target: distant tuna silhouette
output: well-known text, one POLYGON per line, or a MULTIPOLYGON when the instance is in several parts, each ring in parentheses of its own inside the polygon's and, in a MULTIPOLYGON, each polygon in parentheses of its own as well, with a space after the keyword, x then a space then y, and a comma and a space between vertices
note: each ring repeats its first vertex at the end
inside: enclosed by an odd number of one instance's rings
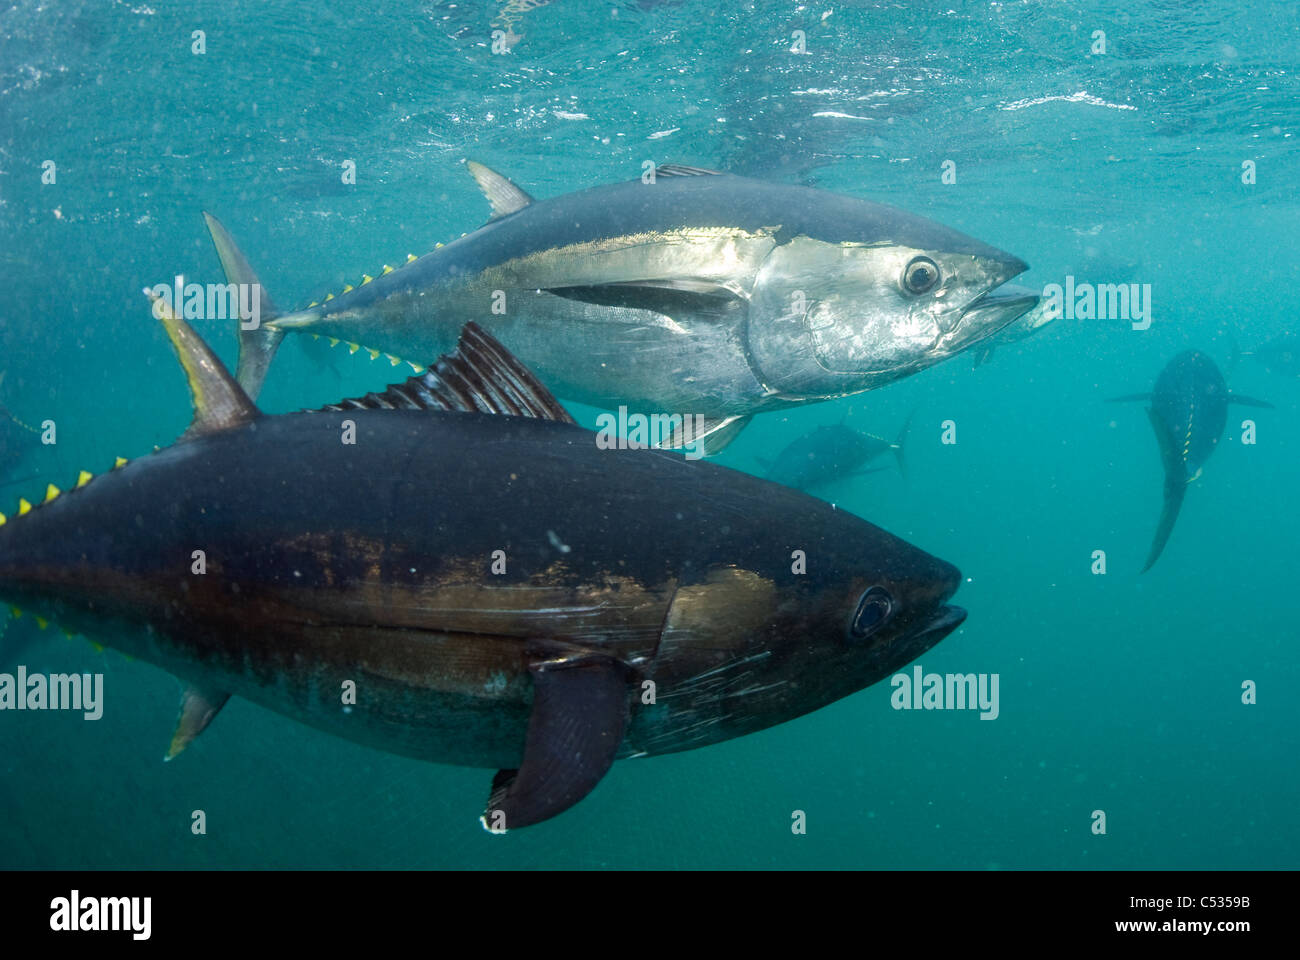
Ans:
POLYGON ((1177 354, 1162 370, 1151 393, 1134 394, 1111 398, 1112 402, 1150 400, 1148 414, 1158 441, 1165 473, 1163 509, 1143 572, 1149 570, 1161 555, 1178 516, 1188 484, 1199 477, 1224 432, 1229 403, 1272 409, 1272 404, 1230 392, 1221 371, 1208 356, 1195 349, 1177 354))

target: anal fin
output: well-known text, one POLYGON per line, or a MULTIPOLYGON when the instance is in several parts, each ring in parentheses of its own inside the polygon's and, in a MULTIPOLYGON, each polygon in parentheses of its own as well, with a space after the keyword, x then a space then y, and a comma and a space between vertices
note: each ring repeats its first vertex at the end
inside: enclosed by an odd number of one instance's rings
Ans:
POLYGON ((179 714, 171 742, 164 760, 169 761, 182 752, 208 725, 229 699, 231 695, 224 691, 205 690, 190 684, 183 693, 179 714))
POLYGON ((627 668, 615 658, 593 655, 534 663, 530 668, 535 691, 522 764, 518 770, 502 770, 495 776, 482 823, 490 832, 499 833, 545 821, 574 805, 589 793, 609 769, 622 741, 628 714, 627 668))

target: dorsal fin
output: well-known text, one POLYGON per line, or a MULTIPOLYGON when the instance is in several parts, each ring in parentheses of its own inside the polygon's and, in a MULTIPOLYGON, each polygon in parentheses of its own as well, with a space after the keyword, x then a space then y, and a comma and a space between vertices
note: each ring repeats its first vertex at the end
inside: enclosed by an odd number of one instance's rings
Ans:
POLYGON ((724 175, 724 172, 680 164, 666 164, 655 167, 655 176, 701 176, 724 175))
POLYGON ((195 416, 191 425, 180 439, 184 440, 236 427, 260 417, 260 412, 209 347, 187 322, 175 314, 168 302, 146 288, 144 292, 151 302, 154 316, 161 321, 175 349, 190 386, 195 416))
POLYGON ((517 211, 534 202, 534 198, 504 176, 480 163, 471 160, 466 161, 466 165, 491 205, 493 212, 492 219, 496 219, 517 211))
POLYGON ((391 386, 382 393, 373 393, 322 407, 321 411, 343 411, 353 409, 437 410, 459 412, 479 412, 553 420, 568 423, 575 422, 544 385, 498 341, 471 320, 463 329, 456 349, 442 357, 423 373, 391 386))

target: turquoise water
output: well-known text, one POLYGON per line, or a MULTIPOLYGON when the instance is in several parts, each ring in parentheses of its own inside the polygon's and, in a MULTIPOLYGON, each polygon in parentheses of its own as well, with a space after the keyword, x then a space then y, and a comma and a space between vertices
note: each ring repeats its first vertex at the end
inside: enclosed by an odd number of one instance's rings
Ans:
MULTIPOLYGON (((1062 320, 976 369, 964 355, 882 390, 760 419, 717 459, 746 471, 816 425, 840 421, 888 437, 916 409, 907 479, 886 471, 821 492, 841 506, 960 566, 968 621, 919 661, 927 671, 1000 674, 1000 713, 894 711, 884 683, 799 720, 702 750, 617 764, 590 797, 558 819, 498 839, 477 824, 492 772, 424 764, 364 749, 235 699, 182 758, 163 766, 180 688, 159 669, 18 620, 4 638, 31 671, 105 673, 105 716, 0 712, 0 866, 129 866, 1119 868, 1295 867, 1300 860, 1294 603, 1299 382, 1270 375, 1241 353, 1293 327, 1297 252, 1297 12, 1287 3, 742 4, 723 14, 700 2, 551 3, 515 15, 476 3, 246 4, 106 2, 16 5, 0 14, 0 370, 0 399, 27 424, 57 423, 57 445, 6 426, 0 509, 171 442, 191 420, 185 380, 138 290, 174 276, 221 279, 199 211, 223 217, 278 302, 297 306, 477 227, 490 212, 460 162, 478 158, 540 197, 636 177, 644 160, 673 161, 885 201, 949 225, 1026 258, 1030 287, 1076 278, 1153 285, 1154 323, 1143 332, 1122 321, 1062 320), (1161 471, 1141 405, 1106 405, 1105 397, 1147 390, 1168 358, 1191 346, 1214 356, 1234 390, 1272 401, 1275 410, 1234 410, 1222 445, 1192 489, 1161 562, 1138 577, 1160 508, 1161 471), (506 56, 490 52, 493 20, 520 37, 506 56), (1238 443, 1243 416, 1258 422, 1258 443, 1238 443), (207 811, 208 835, 190 833, 192 810, 207 811), (1093 30, 1106 31, 1107 54, 1090 57, 1093 30), (956 421, 958 443, 940 444, 942 421, 956 421), (793 810, 807 812, 807 835, 791 833, 793 810), (1258 684, 1258 704, 1240 703, 1245 680, 1258 684), (806 32, 807 55, 790 53, 794 30, 806 32), (1093 835, 1091 813, 1106 811, 1107 835, 1093 835), (356 186, 339 182, 346 159, 356 161, 356 186), (206 54, 191 53, 192 30, 205 30, 206 54), (1106 576, 1090 570, 1097 549, 1109 558, 1106 576), (957 183, 941 182, 943 161, 956 163, 957 183), (45 160, 55 161, 56 183, 41 184, 45 160)), ((336 351, 325 368, 290 340, 259 402, 268 413, 297 409, 386 384, 388 367, 336 351)), ((202 330, 232 365, 235 338, 215 324, 202 330)))

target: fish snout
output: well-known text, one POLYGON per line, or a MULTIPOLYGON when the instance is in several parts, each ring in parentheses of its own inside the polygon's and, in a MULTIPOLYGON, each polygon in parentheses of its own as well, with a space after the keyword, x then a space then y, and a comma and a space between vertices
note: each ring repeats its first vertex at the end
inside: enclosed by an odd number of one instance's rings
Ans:
POLYGON ((930 567, 925 572, 917 601, 917 614, 913 622, 913 634, 926 635, 937 632, 934 643, 960 625, 967 615, 965 609, 948 604, 962 583, 962 572, 951 563, 936 557, 930 557, 930 567))
POLYGON ((957 627, 965 619, 966 613, 964 609, 948 604, 962 583, 962 575, 957 567, 939 558, 926 554, 922 562, 914 565, 910 576, 898 585, 906 617, 902 625, 904 633, 910 638, 933 636, 931 642, 936 642, 957 627))
POLYGON ((997 280, 999 285, 1008 281, 1027 271, 1029 267, 1027 262, 1011 254, 1003 254, 1000 260, 1000 273, 1001 279, 997 280))

